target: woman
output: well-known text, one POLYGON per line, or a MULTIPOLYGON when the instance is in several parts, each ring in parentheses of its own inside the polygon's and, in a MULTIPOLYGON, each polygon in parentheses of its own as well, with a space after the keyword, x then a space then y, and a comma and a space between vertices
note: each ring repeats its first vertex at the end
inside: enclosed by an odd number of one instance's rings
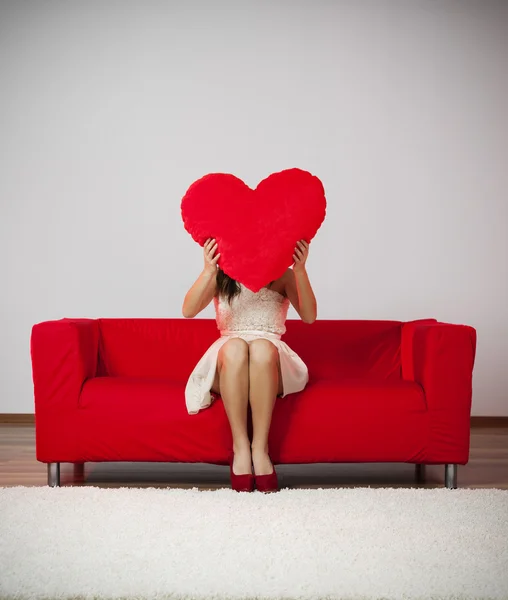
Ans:
POLYGON ((214 239, 208 239, 204 246, 204 269, 185 297, 182 309, 183 317, 193 318, 214 300, 216 320, 221 337, 210 346, 191 373, 185 389, 186 406, 189 414, 195 414, 210 405, 216 394, 221 396, 231 428, 233 440, 233 451, 230 457, 230 469, 232 488, 238 491, 252 491, 255 482, 258 490, 267 492, 278 490, 277 474, 269 456, 268 438, 275 398, 303 390, 309 379, 307 367, 300 357, 280 338, 286 330, 285 323, 290 302, 303 321, 310 324, 315 321, 317 313, 316 301, 305 267, 310 244, 302 240, 297 243, 293 257, 294 263, 281 277, 255 293, 225 274, 217 265, 220 253, 214 256, 218 245, 214 239), (247 430, 247 411, 249 403, 252 411, 253 439, 250 443, 247 430))

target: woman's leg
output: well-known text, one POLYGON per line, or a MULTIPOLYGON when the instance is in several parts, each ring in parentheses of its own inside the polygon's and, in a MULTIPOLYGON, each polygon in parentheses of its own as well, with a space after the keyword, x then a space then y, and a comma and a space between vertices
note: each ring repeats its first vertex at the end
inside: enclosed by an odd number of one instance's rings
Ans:
POLYGON ((251 406, 253 426, 252 453, 255 475, 261 475, 270 474, 273 470, 273 465, 269 457, 268 438, 274 405, 277 395, 282 394, 283 389, 278 348, 269 340, 262 338, 250 341, 249 351, 249 401, 251 406))
POLYGON ((216 377, 211 390, 221 395, 232 432, 234 457, 233 466, 233 472, 238 475, 252 473, 252 462, 250 442, 247 429, 247 415, 249 387, 249 365, 248 360, 249 350, 248 343, 241 338, 232 338, 221 346, 218 355, 216 377))

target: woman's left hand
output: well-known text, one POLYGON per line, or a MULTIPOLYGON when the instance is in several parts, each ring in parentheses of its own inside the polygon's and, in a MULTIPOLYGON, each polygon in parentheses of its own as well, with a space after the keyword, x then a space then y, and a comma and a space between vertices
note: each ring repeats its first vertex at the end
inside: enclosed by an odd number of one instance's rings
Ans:
POLYGON ((295 254, 293 254, 293 258, 295 262, 293 266, 293 271, 305 271, 305 263, 308 257, 309 245, 305 240, 300 240, 295 247, 295 254))

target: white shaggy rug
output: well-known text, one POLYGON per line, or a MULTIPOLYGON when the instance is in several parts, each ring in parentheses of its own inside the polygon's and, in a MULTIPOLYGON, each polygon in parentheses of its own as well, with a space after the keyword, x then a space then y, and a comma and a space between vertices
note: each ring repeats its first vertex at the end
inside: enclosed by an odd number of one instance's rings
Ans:
POLYGON ((277 494, 237 493, 228 488, 212 491, 189 489, 66 487, 18 487, 0 488, 0 598, 7 599, 179 599, 369 599, 508 599, 508 491, 493 489, 424 489, 404 488, 284 489, 277 494))

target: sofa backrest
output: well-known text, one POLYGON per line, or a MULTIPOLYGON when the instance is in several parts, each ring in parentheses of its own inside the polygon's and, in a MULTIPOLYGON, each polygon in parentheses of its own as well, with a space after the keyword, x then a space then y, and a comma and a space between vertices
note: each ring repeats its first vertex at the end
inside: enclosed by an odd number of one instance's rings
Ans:
MULTIPOLYGON (((163 319, 99 319, 100 338, 98 375, 156 378, 186 382, 191 372, 205 351, 220 335, 214 319, 187 319, 183 318, 163 319)), ((298 320, 289 320, 285 321, 287 330, 282 339, 299 355, 309 368, 310 380, 344 378, 401 379, 401 358, 400 354, 402 321, 339 320, 318 320, 310 325, 298 320)))
POLYGON ((401 365, 400 352, 402 323, 397 321, 351 320, 318 320, 310 325, 298 320, 286 321, 287 330, 282 339, 302 358, 308 367, 311 379, 359 378, 380 379, 401 379, 401 365))

